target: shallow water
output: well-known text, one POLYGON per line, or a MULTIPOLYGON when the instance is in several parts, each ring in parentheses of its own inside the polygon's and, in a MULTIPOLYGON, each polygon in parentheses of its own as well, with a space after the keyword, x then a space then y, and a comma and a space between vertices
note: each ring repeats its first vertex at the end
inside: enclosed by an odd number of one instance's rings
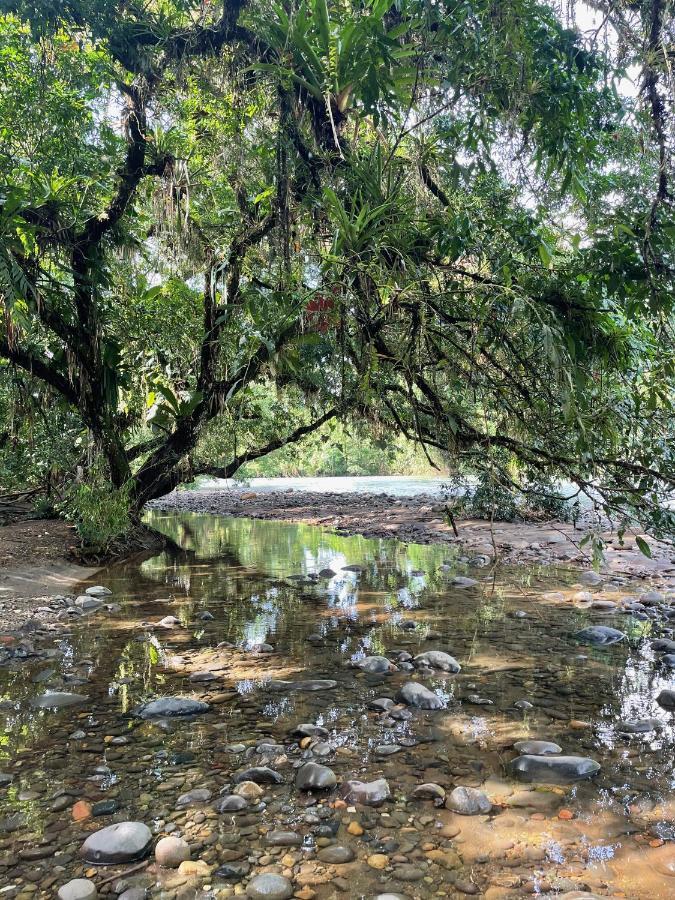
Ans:
MULTIPOLYGON (((89 615, 58 636, 28 635, 37 648, 57 648, 54 658, 0 665, 0 769, 15 778, 0 794, 0 897, 52 897, 59 885, 85 872, 77 854, 85 835, 114 821, 142 820, 160 835, 171 822, 210 866, 248 864, 252 874, 271 865, 317 893, 317 898, 373 897, 387 889, 411 898, 483 893, 492 900, 583 888, 608 896, 665 898, 675 896, 674 719, 654 699, 674 679, 659 666, 649 645, 651 622, 589 609, 587 601, 574 601, 576 572, 538 569, 494 572, 448 559, 448 548, 335 536, 311 526, 190 514, 154 514, 151 521, 175 539, 185 552, 114 567, 95 578, 112 590, 119 612, 89 615), (366 655, 415 653, 442 648, 460 660, 462 673, 421 678, 443 701, 443 708, 398 722, 367 709, 369 700, 393 696, 412 676, 402 671, 375 677, 348 666, 366 655), (324 725, 330 732, 318 762, 333 768, 339 780, 387 778, 393 798, 378 809, 331 806, 337 795, 302 794, 293 786, 294 765, 313 754, 287 735, 301 722, 324 725), (527 738, 556 741, 567 755, 590 756, 603 766, 594 780, 552 788, 518 783, 508 771, 513 742, 527 738), (265 805, 237 815, 215 813, 212 803, 242 768, 268 764, 284 776, 285 784, 265 788, 265 805), (408 800, 415 786, 427 782, 478 787, 494 803, 490 815, 460 816, 427 800, 408 800), (129 715, 138 702, 168 694, 197 697, 212 703, 211 712, 186 721, 143 722, 129 715), (578 646, 571 633, 590 624, 606 624, 627 632, 628 640, 602 650, 578 646), (48 689, 84 693, 87 702, 57 711, 32 709, 30 702, 48 689), (317 845, 331 841, 354 849, 356 861, 332 867, 316 861, 317 845), (116 800, 120 811, 74 823, 70 809, 80 801, 116 800), (626 740, 616 730, 620 718, 659 718, 660 730, 626 740), (271 680, 295 681, 333 678, 336 688, 310 693, 275 688, 271 680), (301 848, 269 849, 262 838, 269 828, 302 834, 301 848), (209 787, 213 801, 176 811, 177 796, 195 787, 209 787), (477 586, 462 589, 449 583, 458 574, 477 578, 477 586), (365 861, 375 853, 389 857, 382 872, 365 861), (188 676, 209 669, 216 680, 194 684, 188 676), (182 624, 168 629, 155 624, 170 614, 182 624), (337 573, 330 580, 312 578, 327 566, 337 573), (284 748, 255 752, 260 743, 284 744, 284 748), (346 827, 356 820, 365 834, 352 836, 346 827), (401 748, 392 756, 381 756, 381 745, 401 748), (534 704, 528 711, 513 708, 520 698, 534 704), (272 654, 254 650, 263 641, 273 646, 272 654)), ((157 897, 227 896, 242 889, 214 875, 198 882, 166 870, 138 875, 157 897)), ((593 593, 609 600, 640 593, 642 586, 611 583, 593 593)), ((126 867, 94 873, 97 883, 126 867)))

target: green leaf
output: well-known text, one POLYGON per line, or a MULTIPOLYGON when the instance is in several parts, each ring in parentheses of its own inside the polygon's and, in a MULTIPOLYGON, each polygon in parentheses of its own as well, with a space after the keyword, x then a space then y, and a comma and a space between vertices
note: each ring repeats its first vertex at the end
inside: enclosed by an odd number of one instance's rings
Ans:
POLYGON ((636 539, 636 543, 638 548, 643 555, 651 559, 652 557, 652 552, 650 546, 644 538, 637 536, 636 539))

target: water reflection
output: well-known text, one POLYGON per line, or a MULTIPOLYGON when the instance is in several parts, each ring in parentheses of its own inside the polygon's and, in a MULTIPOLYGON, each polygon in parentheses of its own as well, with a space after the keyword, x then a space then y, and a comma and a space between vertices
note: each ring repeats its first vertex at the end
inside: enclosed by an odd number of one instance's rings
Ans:
MULTIPOLYGON (((182 549, 137 563, 113 567, 96 578, 111 588, 120 612, 87 617, 53 640, 44 635, 26 641, 47 654, 0 667, 0 764, 15 776, 0 799, 6 849, 13 851, 35 834, 73 857, 68 872, 79 873, 76 852, 81 833, 69 820, 68 808, 79 798, 116 799, 125 817, 161 821, 184 786, 180 765, 189 765, 193 785, 208 779, 218 791, 243 760, 224 751, 228 744, 283 741, 297 722, 319 723, 329 730, 327 763, 342 777, 388 778, 396 797, 404 798, 418 782, 488 784, 499 815, 489 821, 463 820, 457 848, 468 866, 474 844, 487 849, 511 819, 517 846, 537 847, 519 868, 492 860, 489 875, 523 870, 514 895, 545 890, 554 874, 583 867, 637 898, 636 877, 648 878, 650 897, 670 896, 654 873, 635 866, 634 831, 669 843, 675 834, 672 718, 653 699, 671 680, 656 664, 645 624, 626 616, 597 615, 572 600, 574 572, 471 570, 479 584, 469 589, 451 585, 451 577, 467 571, 447 547, 341 537, 310 526, 206 516, 153 514, 152 521, 182 549), (369 655, 413 654, 443 648, 461 661, 458 677, 436 673, 422 681, 442 699, 443 710, 397 721, 366 711, 369 700, 392 696, 409 675, 368 676, 348 665, 369 655), (515 784, 504 772, 513 741, 529 737, 558 741, 567 754, 589 755, 603 763, 599 779, 552 794, 542 819, 531 818, 532 790, 515 784), (214 712, 191 722, 142 723, 129 715, 138 703, 157 696, 178 694, 207 699, 214 712), (596 620, 623 629, 629 640, 605 650, 578 647, 570 633, 596 620), (30 700, 48 689, 87 694, 87 703, 57 712, 30 708, 30 700), (338 687, 327 692, 275 691, 271 682, 333 678, 338 687), (658 717, 658 731, 628 738, 616 731, 620 719, 658 717), (573 821, 556 818, 562 801, 575 809, 573 821), (207 671, 213 680, 194 680, 207 671)), ((262 821, 272 823, 282 807, 295 810, 296 793, 283 785, 262 821)), ((443 828, 445 809, 431 816, 427 839, 443 828)), ((366 897, 377 884, 367 866, 360 875, 366 897)), ((424 819, 430 809, 420 801, 404 812, 424 819)), ((5 866, 6 877, 21 877, 22 861, 5 866)), ((625 585, 608 586, 602 597, 624 595, 625 585)))

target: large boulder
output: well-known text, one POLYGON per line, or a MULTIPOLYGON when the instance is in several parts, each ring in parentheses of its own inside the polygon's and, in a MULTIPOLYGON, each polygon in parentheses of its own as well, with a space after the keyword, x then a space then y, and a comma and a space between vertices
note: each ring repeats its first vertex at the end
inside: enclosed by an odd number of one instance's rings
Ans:
POLYGON ((188 843, 184 840, 180 838, 172 836, 168 836, 159 840, 155 848, 155 859, 158 865, 165 868, 176 868, 183 862, 190 859, 190 848, 188 843))
POLYGON ((79 878, 70 881, 62 886, 58 891, 58 900, 96 900, 97 896, 97 889, 94 883, 88 879, 79 878))
POLYGON ((258 785, 263 784, 281 784, 284 780, 282 775, 269 767, 251 767, 236 774, 233 779, 235 784, 239 784, 245 782, 252 782, 258 785))
POLYGON ((667 710, 675 710, 675 690, 663 689, 656 698, 657 703, 663 708, 667 710))

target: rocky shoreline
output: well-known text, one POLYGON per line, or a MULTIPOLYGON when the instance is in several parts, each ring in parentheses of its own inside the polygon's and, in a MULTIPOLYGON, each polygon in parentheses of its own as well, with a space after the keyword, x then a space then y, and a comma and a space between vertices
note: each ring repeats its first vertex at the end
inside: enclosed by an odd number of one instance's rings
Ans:
MULTIPOLYGON (((264 519, 321 526, 343 535, 359 535, 369 538, 394 538, 406 543, 444 543, 471 557, 482 556, 505 565, 528 565, 537 564, 589 566, 590 552, 580 545, 587 531, 586 527, 555 521, 514 523, 473 519, 456 521, 457 535, 448 519, 444 503, 428 495, 401 498, 384 494, 314 493, 294 490, 259 493, 246 490, 220 489, 220 490, 176 491, 147 505, 149 509, 264 519)), ((653 558, 646 558, 637 547, 636 538, 640 533, 627 533, 622 540, 608 531, 603 535, 606 545, 604 571, 657 580, 675 578, 675 551, 672 546, 649 540, 653 558)))

